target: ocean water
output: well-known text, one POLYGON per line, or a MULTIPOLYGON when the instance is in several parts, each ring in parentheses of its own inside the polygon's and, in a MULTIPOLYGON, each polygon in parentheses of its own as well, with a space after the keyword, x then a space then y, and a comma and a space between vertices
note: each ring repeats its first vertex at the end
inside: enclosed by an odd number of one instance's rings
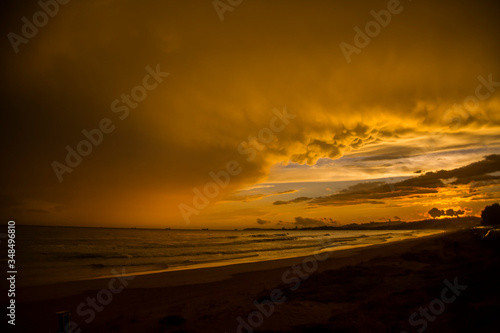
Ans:
POLYGON ((382 230, 378 231, 291 230, 245 231, 128 229, 63 227, 16 226, 17 267, 20 285, 40 285, 68 281, 87 279, 110 275, 113 269, 120 271, 124 268, 127 273, 174 270, 216 266, 246 262, 251 262, 306 255, 314 253, 375 244, 427 235, 437 231, 382 230))

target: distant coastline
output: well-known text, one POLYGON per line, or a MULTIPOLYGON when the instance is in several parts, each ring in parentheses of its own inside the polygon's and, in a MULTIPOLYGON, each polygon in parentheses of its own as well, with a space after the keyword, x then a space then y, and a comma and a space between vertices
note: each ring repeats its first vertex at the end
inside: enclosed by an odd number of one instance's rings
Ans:
POLYGON ((247 228, 242 230, 252 230, 250 231, 259 230, 412 230, 431 229, 446 230, 465 229, 480 225, 481 218, 473 216, 467 216, 467 217, 436 219, 430 219, 408 222, 401 221, 387 222, 378 222, 360 223, 362 224, 355 223, 339 226, 326 226, 297 228, 247 228))

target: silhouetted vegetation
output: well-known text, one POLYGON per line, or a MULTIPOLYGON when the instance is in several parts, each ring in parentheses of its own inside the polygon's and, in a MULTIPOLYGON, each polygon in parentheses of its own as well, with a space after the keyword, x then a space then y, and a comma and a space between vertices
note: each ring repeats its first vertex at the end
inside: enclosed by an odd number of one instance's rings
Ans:
POLYGON ((500 206, 497 202, 495 204, 488 206, 485 207, 481 214, 482 222, 480 222, 484 225, 499 225, 500 223, 500 206))

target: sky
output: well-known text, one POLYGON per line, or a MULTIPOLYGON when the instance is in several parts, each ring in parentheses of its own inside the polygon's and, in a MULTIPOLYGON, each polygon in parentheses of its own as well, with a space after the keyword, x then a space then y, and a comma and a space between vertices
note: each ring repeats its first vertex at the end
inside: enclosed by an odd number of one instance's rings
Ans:
POLYGON ((421 0, 348 2, 319 0, 307 1, 155 1, 100 0, 47 2, 6 0, 1 4, 2 66, 1 95, 3 119, 1 123, 2 170, 0 178, 0 217, 21 224, 166 228, 222 228, 318 226, 393 220, 411 221, 431 217, 427 212, 433 208, 477 216, 485 206, 500 201, 500 39, 497 1, 458 2, 421 0))

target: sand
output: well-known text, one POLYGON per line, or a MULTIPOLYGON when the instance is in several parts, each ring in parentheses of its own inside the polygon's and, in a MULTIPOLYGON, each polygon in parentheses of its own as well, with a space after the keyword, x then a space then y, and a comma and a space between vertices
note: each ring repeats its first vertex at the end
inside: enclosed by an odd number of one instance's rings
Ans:
POLYGON ((58 332, 56 311, 71 310, 73 332, 330 332, 416 332, 425 328, 426 332, 500 332, 500 322, 497 318, 500 308, 500 247, 497 241, 487 241, 481 238, 482 230, 463 230, 381 245, 331 252, 327 255, 313 256, 135 276, 126 279, 106 278, 19 289, 17 295, 16 332, 58 332), (96 302, 93 308, 92 299, 96 302))

